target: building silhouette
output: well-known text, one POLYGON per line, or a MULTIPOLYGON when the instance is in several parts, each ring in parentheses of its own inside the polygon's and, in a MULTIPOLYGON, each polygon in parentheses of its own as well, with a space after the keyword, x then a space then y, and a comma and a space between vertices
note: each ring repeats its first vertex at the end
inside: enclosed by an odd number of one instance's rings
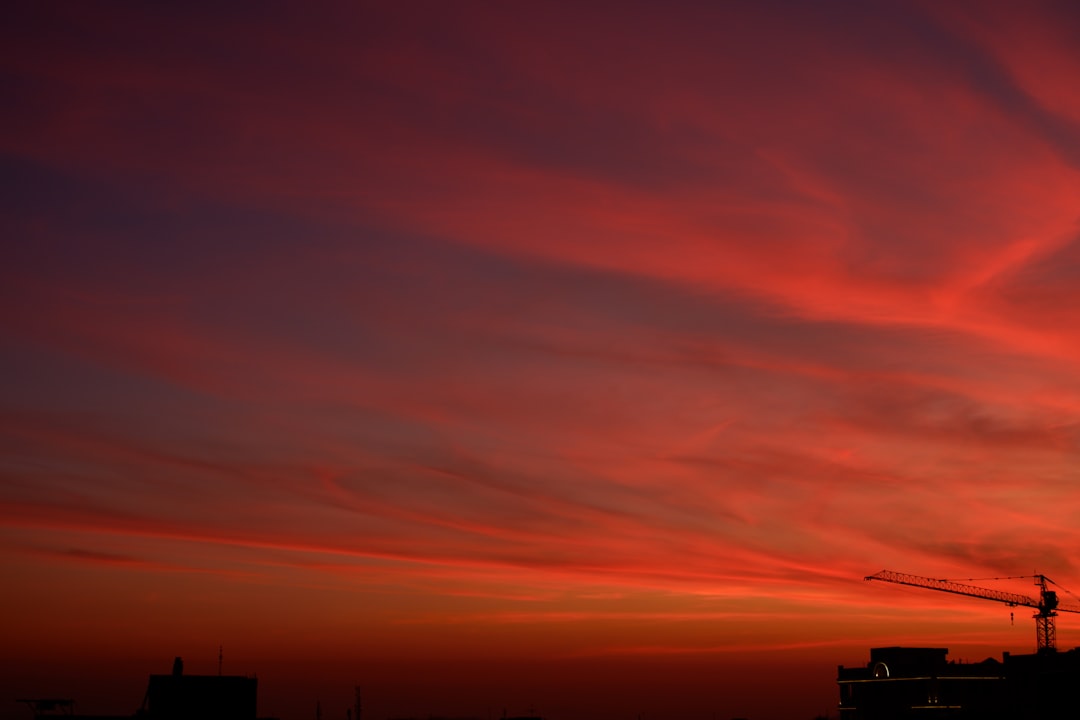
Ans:
POLYGON ((76 714, 74 700, 51 698, 20 701, 30 706, 35 720, 66 718, 70 720, 257 720, 257 678, 244 676, 218 675, 186 675, 183 671, 183 661, 178 657, 174 661, 171 674, 150 675, 142 706, 132 715, 92 715, 76 714))
POLYGON ((208 720, 256 720, 257 694, 257 679, 244 676, 206 675, 184 675, 182 658, 176 658, 171 675, 150 675, 146 695, 138 716, 147 720, 185 720, 197 718, 208 720))
POLYGON ((1080 647, 1069 651, 1020 655, 1003 654, 1002 662, 991 658, 975 663, 948 661, 946 648, 871 648, 869 664, 854 668, 838 667, 839 710, 841 720, 912 720, 924 718, 939 718, 943 720, 1041 720, 1080 714, 1080 647))

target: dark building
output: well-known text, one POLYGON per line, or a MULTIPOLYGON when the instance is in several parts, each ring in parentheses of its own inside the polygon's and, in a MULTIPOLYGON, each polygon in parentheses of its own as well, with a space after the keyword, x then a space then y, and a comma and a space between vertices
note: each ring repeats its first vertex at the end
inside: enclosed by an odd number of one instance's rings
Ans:
POLYGON ((975 664, 948 662, 946 648, 916 648, 891 647, 870 649, 870 662, 864 667, 852 668, 838 667, 839 705, 841 720, 898 720, 912 718, 975 718, 990 720, 999 716, 1004 690, 1004 672, 1002 664, 991 659, 975 664))
POLYGON ((243 676, 184 675, 182 659, 175 658, 172 675, 150 675, 145 699, 139 716, 148 720, 256 720, 257 679, 243 676))
POLYGON ((1041 653, 1033 655, 1012 655, 1005 653, 1001 662, 991 658, 977 663, 960 663, 947 660, 947 648, 873 648, 867 666, 852 668, 838 667, 839 708, 841 720, 903 720, 929 718, 957 720, 1040 720, 1056 716, 1064 717, 1080 714, 1080 649, 1057 653, 1041 653))
POLYGON ((79 715, 74 712, 74 702, 68 699, 23 700, 32 710, 36 719, 64 717, 70 720, 257 720, 257 678, 242 676, 206 675, 184 675, 182 659, 175 658, 171 675, 150 675, 142 707, 133 714, 121 716, 79 715))
POLYGON ((1056 717, 1080 717, 1080 647, 1065 652, 1058 652, 1016 655, 1004 654, 1004 662, 1011 703, 1012 717, 1018 720, 1032 720, 1056 717))

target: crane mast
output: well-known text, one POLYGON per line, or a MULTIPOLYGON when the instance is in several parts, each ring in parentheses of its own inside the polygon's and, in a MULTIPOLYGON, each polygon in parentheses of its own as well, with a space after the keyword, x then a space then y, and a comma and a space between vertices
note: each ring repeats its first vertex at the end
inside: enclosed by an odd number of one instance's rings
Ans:
POLYGON ((1071 607, 1061 606, 1056 592, 1047 588, 1053 581, 1043 575, 1031 576, 1040 590, 1038 599, 1021 594, 969 585, 949 580, 942 580, 885 570, 876 574, 865 576, 866 581, 874 580, 922 588, 1000 602, 1012 607, 1021 606, 1034 608, 1036 612, 1033 616, 1036 622, 1037 650, 1041 653, 1056 652, 1056 635, 1055 618, 1059 611, 1065 612, 1080 613, 1080 607, 1071 607))

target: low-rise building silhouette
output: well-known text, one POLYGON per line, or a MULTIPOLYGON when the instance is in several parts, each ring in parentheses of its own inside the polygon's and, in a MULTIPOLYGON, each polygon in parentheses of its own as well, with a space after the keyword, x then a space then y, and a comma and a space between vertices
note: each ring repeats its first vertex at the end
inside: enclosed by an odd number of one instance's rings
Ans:
POLYGON ((218 675, 186 675, 183 671, 183 661, 179 657, 174 660, 172 673, 162 675, 150 675, 145 695, 141 707, 131 715, 92 715, 76 714, 74 700, 52 698, 20 701, 31 707, 35 720, 62 717, 72 720, 257 720, 257 678, 244 676, 218 675))
POLYGON ((948 661, 946 648, 920 648, 888 647, 870 649, 870 663, 856 668, 838 667, 839 708, 841 720, 912 720, 922 718, 936 718, 951 720, 1040 720, 1056 716, 1076 715, 1080 707, 1080 648, 1064 652, 1046 652, 1030 655, 1004 654, 1001 662, 991 658, 975 663, 948 661))
POLYGON ((182 658, 175 658, 172 674, 150 675, 146 695, 138 717, 148 720, 185 720, 197 718, 204 720, 256 720, 257 696, 257 678, 242 676, 204 675, 184 675, 182 658))

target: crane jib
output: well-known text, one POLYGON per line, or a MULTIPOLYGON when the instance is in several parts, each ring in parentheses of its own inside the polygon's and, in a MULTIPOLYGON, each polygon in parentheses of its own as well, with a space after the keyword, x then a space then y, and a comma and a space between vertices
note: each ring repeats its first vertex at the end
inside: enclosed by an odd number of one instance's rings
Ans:
POLYGON ((1061 606, 1056 592, 1047 588, 1047 584, 1053 582, 1041 574, 1033 576, 1040 591, 1038 599, 1015 593, 969 585, 949 580, 930 578, 884 570, 876 574, 867 576, 864 580, 875 580, 916 587, 1000 602, 1012 607, 1021 606, 1032 607, 1038 611, 1035 615, 1037 634, 1037 647, 1040 652, 1052 652, 1056 650, 1056 633, 1054 621, 1058 611, 1074 613, 1080 613, 1080 607, 1061 606))

